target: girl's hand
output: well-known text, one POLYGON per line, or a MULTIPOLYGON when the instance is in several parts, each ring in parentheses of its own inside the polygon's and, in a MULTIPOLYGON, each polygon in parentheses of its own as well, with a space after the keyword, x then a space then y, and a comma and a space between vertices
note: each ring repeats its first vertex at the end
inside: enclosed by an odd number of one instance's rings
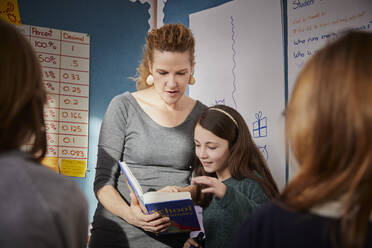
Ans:
POLYGON ((222 199, 224 196, 226 192, 227 188, 225 184, 224 184, 219 180, 217 178, 205 176, 198 176, 200 177, 196 177, 192 178, 192 184, 196 184, 208 186, 200 192, 205 193, 213 193, 217 198, 222 199))
POLYGON ((169 218, 160 216, 161 215, 157 213, 151 214, 144 214, 142 209, 139 203, 137 198, 134 193, 130 193, 131 200, 129 217, 125 220, 130 224, 136 226, 144 230, 149 232, 158 233, 164 231, 168 228, 171 223, 169 218))
POLYGON ((177 186, 167 186, 165 187, 160 189, 156 192, 179 192, 179 187, 177 186))
POLYGON ((202 246, 197 243, 194 239, 190 238, 184 243, 184 244, 183 248, 188 248, 192 245, 193 247, 197 247, 202 248, 202 246))

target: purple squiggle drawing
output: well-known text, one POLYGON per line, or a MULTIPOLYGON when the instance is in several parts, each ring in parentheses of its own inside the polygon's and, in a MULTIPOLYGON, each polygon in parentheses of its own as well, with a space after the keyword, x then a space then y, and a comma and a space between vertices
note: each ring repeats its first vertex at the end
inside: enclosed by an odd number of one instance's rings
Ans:
POLYGON ((235 109, 237 109, 237 103, 236 103, 234 95, 236 90, 236 78, 235 73, 236 63, 235 58, 236 52, 234 47, 236 42, 235 37, 235 29, 234 20, 233 16, 230 16, 231 23, 232 27, 232 50, 233 54, 232 58, 233 62, 232 72, 233 78, 233 86, 232 97, 234 104, 235 109))

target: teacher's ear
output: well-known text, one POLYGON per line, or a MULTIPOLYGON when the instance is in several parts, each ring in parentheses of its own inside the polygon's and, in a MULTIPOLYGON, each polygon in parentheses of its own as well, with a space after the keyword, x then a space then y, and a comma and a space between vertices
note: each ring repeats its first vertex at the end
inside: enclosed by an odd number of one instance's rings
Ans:
POLYGON ((153 73, 152 68, 152 64, 149 60, 148 65, 148 69, 151 75, 153 73))

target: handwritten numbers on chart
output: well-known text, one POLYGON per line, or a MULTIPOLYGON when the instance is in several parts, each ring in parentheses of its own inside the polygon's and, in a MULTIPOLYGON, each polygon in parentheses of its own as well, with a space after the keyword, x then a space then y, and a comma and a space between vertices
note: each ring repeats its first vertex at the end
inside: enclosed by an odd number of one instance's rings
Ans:
POLYGON ((78 60, 74 59, 73 59, 72 63, 74 63, 70 66, 75 67, 79 67, 79 65, 78 60))
MULTIPOLYGON (((89 68, 90 38, 88 34, 72 32, 36 26, 21 25, 19 28, 27 38, 34 49, 42 69, 42 77, 44 86, 47 92, 47 104, 44 112, 48 151, 46 157, 51 159, 55 157, 57 168, 59 166, 66 171, 62 174, 73 176, 85 177, 86 164, 88 149, 88 138, 89 88, 89 68)), ((1 16, 2 5, 0 0, 0 14, 1 16)), ((17 0, 8 0, 8 2, 17 2, 17 0)))

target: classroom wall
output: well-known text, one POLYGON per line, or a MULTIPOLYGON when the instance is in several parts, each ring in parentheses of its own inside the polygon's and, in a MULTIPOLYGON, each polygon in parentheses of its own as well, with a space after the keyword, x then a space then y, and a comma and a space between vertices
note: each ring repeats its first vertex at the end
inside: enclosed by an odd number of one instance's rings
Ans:
POLYGON ((189 27, 189 15, 196 12, 215 7, 220 5, 224 3, 232 1, 233 0, 202 0, 204 1, 196 0, 189 0, 185 1, 175 0, 168 0, 164 7, 164 18, 163 23, 181 23, 188 27, 189 27))
MULTIPOLYGON (((142 49, 145 41, 145 37, 150 27, 148 23, 150 4, 142 0, 109 0, 105 1, 91 0, 81 0, 77 1, 71 0, 58 1, 54 0, 18 0, 21 20, 23 24, 33 25, 83 33, 87 33, 91 36, 90 57, 89 147, 88 162, 86 178, 74 178, 85 194, 89 203, 90 219, 92 219, 97 201, 93 193, 93 184, 95 171, 99 130, 102 119, 110 100, 116 95, 126 91, 135 91, 135 83, 128 78, 136 74, 136 68, 142 57, 142 49)), ((159 18, 165 17, 157 24, 168 23, 182 23, 189 27, 189 15, 204 10, 223 5, 232 0, 164 0, 158 2, 162 12, 157 14, 159 18)), ((357 15, 355 25, 350 22, 344 26, 360 27, 361 25, 371 29, 371 2, 367 0, 356 0, 352 8, 343 8, 340 17, 349 17, 349 9, 355 10, 351 15, 357 15)), ((332 9, 327 12, 337 14, 341 8, 337 0, 325 0, 317 2, 311 6, 303 7, 301 11, 309 11, 309 15, 317 12, 311 8, 320 8, 324 5, 332 9)), ((287 60, 287 35, 287 20, 284 18, 284 60, 287 60)), ((286 17, 287 7, 297 3, 296 1, 278 0, 284 4, 284 16, 286 17)), ((287 87, 285 94, 286 101, 290 91, 287 87)), ((288 67, 286 63, 283 71, 287 74, 288 67)), ((294 25, 289 18, 289 26, 294 25)), ((300 16, 308 16, 306 12, 300 16)), ((349 1, 343 0, 344 4, 349 1)), ((198 56, 196 62, 198 67, 198 56)), ((290 79, 290 84, 294 80, 290 79)))
POLYGON ((146 34, 149 28, 148 20, 149 16, 148 12, 149 4, 133 3, 126 0, 112 0, 108 1, 88 0, 81 0, 77 1, 71 0, 58 1, 36 0, 29 1, 25 0, 19 0, 20 15, 23 24, 47 27, 90 34, 91 38, 90 57, 90 78, 89 141, 88 162, 86 178, 74 178, 85 194, 89 203, 89 215, 92 220, 97 201, 93 193, 93 184, 95 172, 98 139, 100 124, 110 100, 116 95, 122 92, 135 90, 135 83, 128 78, 136 74, 136 68, 142 56, 142 49, 146 34))

